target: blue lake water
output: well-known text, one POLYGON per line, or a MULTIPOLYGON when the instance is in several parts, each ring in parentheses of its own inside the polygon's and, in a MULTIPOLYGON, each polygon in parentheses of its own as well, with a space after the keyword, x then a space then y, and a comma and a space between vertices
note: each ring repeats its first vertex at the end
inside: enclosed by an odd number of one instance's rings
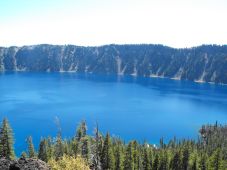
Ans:
POLYGON ((108 130, 112 135, 119 136, 127 141, 135 138, 141 142, 145 140, 151 143, 158 143, 160 138, 164 136, 164 140, 168 140, 174 136, 178 138, 197 138, 199 128, 202 124, 219 122, 220 123, 227 123, 227 86, 207 84, 200 84, 187 81, 178 81, 166 79, 154 78, 148 78, 125 76, 120 77, 111 75, 107 76, 101 75, 90 75, 71 73, 17 73, 8 72, 4 73, 0 73, 0 120, 4 117, 8 118, 14 131, 15 141, 15 148, 19 156, 21 151, 26 149, 26 144, 25 140, 27 136, 32 135, 36 148, 41 137, 52 136, 56 136, 57 128, 55 122, 55 117, 59 117, 62 129, 62 133, 64 137, 70 137, 74 135, 76 127, 80 121, 86 119, 88 126, 88 133, 91 135, 97 121, 100 129, 104 133, 108 130))

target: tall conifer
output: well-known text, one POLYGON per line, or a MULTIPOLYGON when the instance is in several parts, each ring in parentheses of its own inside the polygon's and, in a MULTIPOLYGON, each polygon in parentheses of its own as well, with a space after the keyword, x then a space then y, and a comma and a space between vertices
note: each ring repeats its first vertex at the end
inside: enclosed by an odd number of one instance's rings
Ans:
POLYGON ((112 144, 111 139, 109 133, 107 133, 105 139, 103 148, 102 153, 101 159, 102 167, 103 169, 107 170, 111 170, 115 169, 115 163, 114 156, 112 148, 112 144))
POLYGON ((4 117, 1 128, 0 129, 0 156, 3 157, 7 158, 8 159, 14 159, 15 155, 13 145, 14 143, 13 132, 7 119, 5 118, 4 117))
POLYGON ((29 158, 34 158, 36 155, 33 143, 32 138, 30 135, 27 139, 28 149, 28 154, 29 158))

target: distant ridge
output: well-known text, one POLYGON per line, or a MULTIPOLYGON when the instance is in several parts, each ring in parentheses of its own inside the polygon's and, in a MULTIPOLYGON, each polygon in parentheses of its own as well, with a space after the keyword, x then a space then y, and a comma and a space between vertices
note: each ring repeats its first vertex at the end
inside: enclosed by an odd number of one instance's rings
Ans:
POLYGON ((56 72, 69 72, 92 73, 98 73, 124 75, 142 76, 151 77, 163 77, 180 80, 189 80, 199 82, 207 82, 227 84, 227 45, 205 45, 189 48, 173 48, 162 45, 143 44, 133 45, 115 45, 115 44, 93 47, 88 47, 69 45, 55 45, 41 44, 43 45, 38 45, 18 47, 14 46, 10 48, 0 47, 0 71, 33 71, 56 72))

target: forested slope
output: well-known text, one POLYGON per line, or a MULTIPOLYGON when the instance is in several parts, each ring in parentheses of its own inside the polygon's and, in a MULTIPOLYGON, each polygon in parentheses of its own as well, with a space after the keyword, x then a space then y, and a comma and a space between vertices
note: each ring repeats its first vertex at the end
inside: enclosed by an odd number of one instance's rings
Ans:
POLYGON ((83 73, 95 73, 110 74, 139 76, 164 77, 175 79, 180 79, 203 82, 227 83, 227 46, 205 45, 192 48, 176 49, 161 45, 110 45, 95 47, 87 47, 68 45, 64 46, 52 45, 47 45, 42 45, 28 46, 18 47, 0 48, 0 71, 51 71, 67 71, 83 73))

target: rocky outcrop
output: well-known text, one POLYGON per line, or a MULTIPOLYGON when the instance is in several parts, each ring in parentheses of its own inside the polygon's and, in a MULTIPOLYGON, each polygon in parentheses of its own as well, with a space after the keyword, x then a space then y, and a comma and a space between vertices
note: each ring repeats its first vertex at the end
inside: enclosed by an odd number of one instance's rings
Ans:
POLYGON ((7 159, 1 158, 0 161, 0 169, 3 170, 8 170, 12 162, 13 161, 11 161, 7 159))
POLYGON ((22 158, 21 158, 17 160, 13 160, 13 161, 5 159, 6 158, 1 158, 0 161, 0 170, 50 170, 50 169, 46 163, 38 159, 22 158))
POLYGON ((176 49, 161 45, 109 45, 97 47, 85 47, 69 45, 65 46, 49 45, 42 45, 28 46, 18 47, 0 48, 0 71, 32 71, 63 72, 96 73, 109 74, 126 75, 155 77, 165 77, 180 80, 188 80, 200 82, 206 82, 223 83, 227 84, 227 46, 207 45, 192 48, 176 49))

